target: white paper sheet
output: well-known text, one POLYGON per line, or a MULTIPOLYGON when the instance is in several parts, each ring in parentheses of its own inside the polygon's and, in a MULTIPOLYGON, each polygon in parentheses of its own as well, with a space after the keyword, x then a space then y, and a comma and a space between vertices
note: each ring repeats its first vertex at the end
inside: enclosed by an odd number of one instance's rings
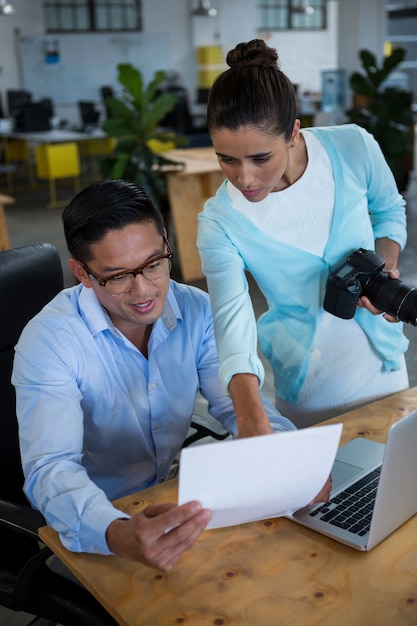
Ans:
POLYGON ((180 460, 178 504, 182 504, 194 500, 200 501, 204 507, 212 510, 213 516, 207 528, 223 527, 268 518, 288 515, 310 503, 324 485, 332 469, 342 431, 342 424, 334 424, 275 434, 188 447, 182 450, 180 460))

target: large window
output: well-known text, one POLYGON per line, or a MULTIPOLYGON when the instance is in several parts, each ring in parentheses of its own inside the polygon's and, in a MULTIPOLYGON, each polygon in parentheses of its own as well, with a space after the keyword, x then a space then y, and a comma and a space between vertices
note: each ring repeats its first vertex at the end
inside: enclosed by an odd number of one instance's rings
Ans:
POLYGON ((258 0, 258 30, 265 31, 297 29, 308 30, 320 30, 326 28, 326 0, 258 0))
POLYGON ((141 30, 141 9, 140 0, 44 0, 44 8, 46 27, 47 32, 84 32, 133 31, 141 30))

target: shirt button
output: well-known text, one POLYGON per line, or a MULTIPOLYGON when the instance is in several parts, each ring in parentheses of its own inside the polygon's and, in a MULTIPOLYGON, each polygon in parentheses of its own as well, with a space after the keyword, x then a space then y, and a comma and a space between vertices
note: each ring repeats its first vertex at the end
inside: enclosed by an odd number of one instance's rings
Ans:
POLYGON ((159 430, 161 429, 161 425, 159 422, 157 425, 156 423, 155 430, 159 430))
POLYGON ((156 389, 157 385, 154 383, 153 382, 150 386, 151 390, 152 390, 156 389))

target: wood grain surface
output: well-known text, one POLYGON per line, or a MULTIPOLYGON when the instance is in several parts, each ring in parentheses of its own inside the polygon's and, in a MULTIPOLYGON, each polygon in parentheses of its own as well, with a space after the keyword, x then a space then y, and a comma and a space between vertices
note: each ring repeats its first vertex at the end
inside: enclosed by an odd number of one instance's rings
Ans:
POLYGON ((173 222, 182 280, 187 281, 197 280, 203 278, 200 258, 196 243, 197 237, 198 215, 203 209, 205 201, 214 195, 225 177, 219 166, 217 157, 212 147, 200 147, 202 148, 178 149, 164 152, 163 156, 183 164, 184 168, 173 171, 168 168, 166 174, 169 204, 173 222))
MULTIPOLYGON (((348 626, 393 626, 417 624, 417 516, 415 516, 369 553, 358 552, 283 518, 278 518, 226 528, 205 531, 191 550, 185 554, 177 566, 168 574, 114 557, 70 553, 64 549, 56 533, 49 527, 40 528, 40 536, 122 625, 137 626, 176 626, 180 624, 194 626, 288 626, 293 625, 348 626)), ((344 422, 342 445, 357 435, 384 442, 390 425, 417 408, 417 387, 325 422, 344 422)), ((152 502, 177 501, 177 481, 171 481, 115 502, 118 508, 133 515, 152 502)))
POLYGON ((14 203, 16 201, 13 197, 0 193, 0 250, 6 250, 10 248, 10 242, 4 208, 5 205, 14 203))

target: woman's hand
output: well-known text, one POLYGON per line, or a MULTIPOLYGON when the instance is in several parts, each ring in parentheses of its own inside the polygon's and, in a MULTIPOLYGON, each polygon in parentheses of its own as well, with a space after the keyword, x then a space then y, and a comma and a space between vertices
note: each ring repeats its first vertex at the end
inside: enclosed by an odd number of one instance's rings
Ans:
MULTIPOLYGON (((383 316, 387 321, 392 323, 399 322, 399 319, 380 310, 375 307, 366 296, 361 296, 358 302, 358 306, 365 308, 369 311, 374 315, 378 315, 383 314, 383 316)), ((392 269, 388 269, 384 268, 384 272, 386 272, 391 279, 398 279, 400 275, 398 268, 392 269)))
POLYGON ((332 485, 332 480, 331 475, 330 475, 325 484, 318 494, 316 496, 310 504, 329 501, 332 485))

